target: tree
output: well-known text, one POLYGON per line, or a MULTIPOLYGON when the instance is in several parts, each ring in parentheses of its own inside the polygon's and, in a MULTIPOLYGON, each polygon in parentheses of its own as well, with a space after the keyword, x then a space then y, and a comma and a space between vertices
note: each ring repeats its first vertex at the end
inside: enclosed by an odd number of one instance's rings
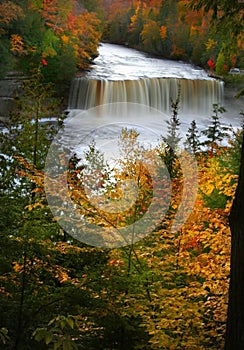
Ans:
POLYGON ((223 52, 220 51, 217 58, 216 63, 216 72, 218 75, 222 75, 227 73, 227 70, 226 59, 223 53, 223 52))
POLYGON ((242 1, 234 0, 224 0, 220 2, 217 0, 191 0, 191 6, 195 9, 199 10, 204 7, 205 12, 212 11, 212 19, 215 23, 215 21, 220 21, 219 24, 214 23, 220 26, 221 30, 226 30, 231 29, 232 33, 236 35, 243 32, 244 26, 243 21, 244 11, 244 5, 242 1), (228 28, 224 28, 226 24, 228 28))
POLYGON ((223 139, 226 135, 226 127, 221 126, 219 114, 221 114, 225 112, 225 108, 220 106, 217 104, 213 104, 213 114, 211 117, 211 123, 207 129, 201 132, 205 137, 206 135, 206 140, 202 144, 207 146, 212 151, 216 150, 217 146, 223 139))
POLYGON ((130 6, 130 1, 117 0, 112 3, 109 9, 105 29, 103 33, 103 37, 111 42, 116 43, 126 43, 128 35, 128 30, 130 23, 131 15, 133 10, 130 6))
POLYGON ((244 141, 242 144, 242 150, 241 161, 238 185, 236 190, 234 202, 233 203, 229 220, 232 234, 231 251, 231 270, 230 277, 229 300, 228 309, 227 328, 226 335, 225 350, 233 350, 231 349, 242 350, 244 347, 244 306, 243 302, 244 288, 244 218, 244 200, 243 202, 244 194, 244 141))
MULTIPOLYGON (((230 279, 229 298, 227 322, 227 327, 225 345, 225 350, 240 350, 244 348, 244 308, 243 304, 244 284, 244 204, 243 200, 244 196, 244 143, 242 143, 242 149, 241 158, 239 179, 237 188, 229 219, 231 231, 231 266, 230 279)), ((243 37, 244 22, 243 18, 244 14, 244 2, 235 0, 225 0, 221 1, 215 0, 194 0, 190 3, 197 9, 204 7, 205 11, 212 10, 212 19, 215 26, 228 38, 235 43, 243 37)))
POLYGON ((178 115, 179 108, 180 104, 180 88, 179 88, 177 97, 175 101, 171 100, 172 115, 169 121, 166 122, 168 126, 167 127, 168 131, 166 137, 162 137, 163 143, 163 148, 162 157, 165 163, 170 174, 171 178, 178 177, 180 169, 180 165, 178 164, 178 160, 177 151, 179 151, 179 143, 181 139, 179 132, 180 121, 178 115))
POLYGON ((135 7, 135 12, 131 18, 131 21, 129 29, 130 36, 129 37, 129 41, 135 45, 140 45, 141 41, 141 32, 143 28, 144 21, 143 10, 143 1, 139 1, 141 2, 138 2, 136 8, 135 7))
MULTIPOLYGON (((36 211, 32 211, 32 204, 35 209, 34 199, 38 192, 36 185, 33 181, 29 181, 21 175, 24 167, 25 161, 31 163, 34 168, 40 170, 44 166, 46 154, 52 138, 56 130, 49 119, 50 115, 56 115, 58 123, 58 111, 57 102, 55 103, 53 88, 50 84, 44 84, 40 71, 37 71, 33 76, 22 83, 22 95, 16 98, 16 109, 10 115, 4 132, 0 133, 1 150, 2 154, 0 165, 2 169, 1 174, 0 200, 8 210, 5 217, 1 214, 1 233, 3 236, 3 245, 4 249, 14 247, 15 252, 9 255, 16 254, 16 258, 21 265, 21 269, 17 271, 17 285, 13 284, 10 288, 19 295, 16 299, 14 308, 16 315, 15 327, 11 328, 11 340, 15 342, 14 349, 18 350, 24 333, 24 329, 26 306, 26 299, 28 304, 31 298, 26 296, 26 291, 30 292, 32 288, 28 285, 32 277, 28 276, 31 272, 28 268, 28 263, 35 256, 33 245, 30 236, 35 237, 35 241, 34 245, 37 244, 37 236, 50 233, 51 225, 47 231, 44 228, 45 224, 41 225, 38 218, 40 211, 40 206, 36 211), (20 158, 24 160, 21 165, 18 159, 20 158), (14 240, 19 238, 19 243, 14 240)), ((4 320, 9 327, 11 315, 4 320)), ((2 307, 1 313, 5 315, 6 308, 2 307)), ((46 210, 47 217, 50 219, 50 211, 46 210)), ((8 268, 7 271, 3 269, 3 273, 9 273, 8 268)))
POLYGON ((79 14, 76 18, 73 30, 72 31, 72 39, 73 45, 75 49, 75 55, 77 59, 77 64, 78 68, 82 69, 86 68, 90 64, 93 59, 97 57, 98 53, 98 45, 101 38, 101 32, 99 31, 100 21, 95 13, 91 13, 84 11, 83 13, 79 14))
POLYGON ((11 55, 9 38, 11 30, 11 26, 20 19, 24 17, 24 12, 22 8, 18 5, 11 1, 5 1, 0 3, 0 54, 1 58, 0 65, 0 77, 4 76, 5 73, 14 66, 14 59, 12 55, 11 55))
POLYGON ((88 12, 78 1, 68 0, 39 0, 9 1, 7 0, 0 3, 0 53, 1 57, 0 68, 0 76, 4 75, 7 70, 14 69, 30 75, 33 68, 37 68, 44 64, 45 68, 44 74, 46 81, 55 83, 59 90, 60 95, 67 93, 67 88, 78 69, 85 69, 98 54, 98 46, 101 36, 102 24, 95 12, 88 12))
POLYGON ((224 42, 229 45, 226 45, 226 49, 229 53, 232 50, 236 52, 241 48, 241 41, 243 40, 244 22, 244 2, 236 0, 225 0, 221 1, 215 0, 190 0, 190 6, 196 10, 200 10, 203 8, 205 12, 211 11, 212 16, 212 24, 213 28, 221 34, 224 42))
POLYGON ((162 37, 160 35, 160 30, 161 30, 158 22, 152 20, 148 20, 148 22, 144 24, 143 29, 141 32, 141 38, 145 49, 150 52, 154 53, 158 53, 161 52, 161 41, 162 37))
POLYGON ((200 147, 199 134, 197 127, 196 122, 197 121, 193 120, 190 125, 190 126, 186 135, 187 140, 187 144, 186 146, 190 145, 191 150, 194 154, 198 153, 200 151, 200 147))

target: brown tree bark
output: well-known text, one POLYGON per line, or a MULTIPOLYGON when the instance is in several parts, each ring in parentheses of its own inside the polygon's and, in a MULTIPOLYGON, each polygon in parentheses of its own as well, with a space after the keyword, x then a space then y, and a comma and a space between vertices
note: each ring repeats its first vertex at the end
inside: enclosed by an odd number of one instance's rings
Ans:
POLYGON ((244 141, 242 147, 241 161, 239 177, 237 188, 230 215, 229 220, 231 231, 232 240, 231 245, 231 269, 230 276, 229 299, 228 307, 227 326, 225 344, 225 350, 244 350, 244 141))

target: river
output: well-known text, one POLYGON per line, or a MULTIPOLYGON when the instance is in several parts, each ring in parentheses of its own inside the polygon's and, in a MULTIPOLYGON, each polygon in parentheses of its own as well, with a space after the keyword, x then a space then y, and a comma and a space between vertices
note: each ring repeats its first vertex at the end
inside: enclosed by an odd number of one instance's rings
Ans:
POLYGON ((190 64, 182 62, 156 58, 137 50, 117 45, 105 43, 107 44, 101 44, 99 48, 99 55, 95 60, 90 71, 86 76, 90 79, 127 80, 131 80, 145 78, 174 78, 197 79, 211 79, 204 70, 190 64))
POLYGON ((83 77, 77 77, 73 82, 71 88, 69 102, 69 110, 84 110, 103 104, 122 102, 137 103, 147 105, 167 114, 171 114, 171 99, 175 100, 180 86, 181 99, 179 115, 183 124, 189 124, 191 120, 196 119, 200 129, 205 128, 212 113, 212 106, 215 102, 225 107, 227 111, 222 118, 223 123, 228 125, 239 126, 242 119, 239 114, 241 106, 241 102, 233 98, 233 93, 229 91, 227 95, 222 81, 214 79, 208 75, 206 71, 194 65, 179 61, 156 58, 137 50, 113 44, 104 43, 99 46, 99 55, 91 66, 89 71, 83 77))

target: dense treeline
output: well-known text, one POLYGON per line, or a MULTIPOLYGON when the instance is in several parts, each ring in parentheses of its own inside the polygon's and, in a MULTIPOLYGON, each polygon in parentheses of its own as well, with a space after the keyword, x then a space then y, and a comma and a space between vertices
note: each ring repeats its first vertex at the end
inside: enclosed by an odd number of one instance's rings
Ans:
POLYGON ((224 34, 220 31, 213 31, 211 24, 212 11, 205 12, 199 5, 198 11, 194 10, 189 5, 195 1, 183 0, 158 0, 150 1, 116 0, 114 1, 105 1, 107 8, 107 13, 105 29, 103 35, 104 39, 116 43, 129 45, 154 54, 173 59, 186 60, 211 69, 216 69, 217 74, 223 74, 229 71, 230 68, 236 65, 244 68, 243 55, 243 45, 240 34, 232 36, 230 32, 224 34))
POLYGON ((26 73, 31 73, 33 69, 40 69, 48 81, 54 83, 63 90, 70 82, 77 70, 86 68, 89 64, 98 54, 97 50, 101 35, 101 22, 96 13, 88 11, 82 3, 82 2, 70 0, 65 1, 61 0, 52 0, 34 1, 26 0, 24 1, 2 1, 0 5, 0 52, 1 56, 0 69, 0 75, 2 76, 8 71, 12 69, 16 69, 26 73))
POLYGON ((47 80, 51 81, 63 89, 67 85, 78 70, 86 69, 91 61, 97 56, 99 41, 103 40, 115 43, 129 45, 153 54, 173 59, 186 60, 213 70, 220 74, 228 72, 230 68, 236 66, 243 68, 243 45, 240 34, 223 33, 223 31, 213 31, 211 25, 212 11, 205 11, 201 7, 195 10, 190 7, 191 0, 155 0, 151 1, 119 0, 95 0, 91 1, 81 0, 29 0, 21 1, 1 1, 0 8, 0 52, 1 56, 0 69, 0 77, 13 68, 25 72, 29 72, 34 68, 40 67, 47 80))

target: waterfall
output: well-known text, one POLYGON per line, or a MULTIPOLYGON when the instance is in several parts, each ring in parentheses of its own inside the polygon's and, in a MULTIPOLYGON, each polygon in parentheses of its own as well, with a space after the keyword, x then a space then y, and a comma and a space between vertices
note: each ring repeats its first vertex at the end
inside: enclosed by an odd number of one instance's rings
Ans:
POLYGON ((212 79, 200 79, 164 78, 143 78, 135 80, 106 80, 88 79, 83 77, 74 79, 72 83, 69 100, 69 109, 79 109, 86 110, 98 105, 116 102, 129 102, 143 104, 156 109, 160 111, 168 113, 170 109, 171 100, 175 100, 177 96, 180 87, 180 108, 183 113, 193 113, 202 114, 211 112, 213 103, 223 103, 223 82, 212 79))

